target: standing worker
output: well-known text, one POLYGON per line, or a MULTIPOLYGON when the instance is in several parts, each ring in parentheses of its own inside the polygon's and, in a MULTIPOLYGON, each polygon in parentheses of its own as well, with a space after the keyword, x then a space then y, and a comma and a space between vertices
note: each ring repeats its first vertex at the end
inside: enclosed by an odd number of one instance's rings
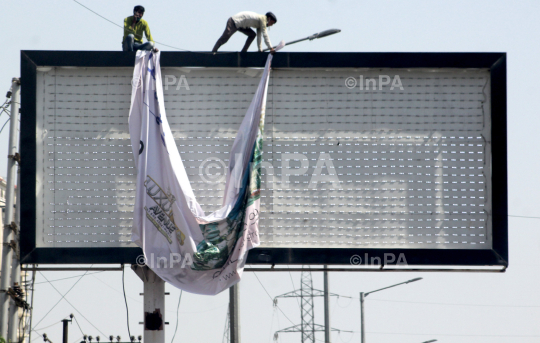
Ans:
POLYGON ((246 52, 254 39, 257 35, 258 51, 262 53, 261 33, 264 38, 266 44, 273 55, 275 52, 268 37, 267 28, 275 24, 277 20, 276 16, 271 12, 266 13, 266 15, 261 15, 254 12, 244 11, 233 16, 228 19, 224 33, 218 40, 211 52, 216 53, 219 48, 228 41, 231 36, 238 30, 248 36, 245 45, 241 51, 246 52), (251 29, 252 27, 257 29, 257 34, 251 29))
POLYGON ((133 16, 130 16, 124 19, 124 34, 122 43, 123 51, 131 51, 144 50, 148 51, 153 49, 155 53, 160 50, 154 48, 155 44, 151 35, 148 23, 141 18, 144 14, 145 10, 143 6, 138 5, 134 7, 133 16), (148 42, 143 43, 142 38, 144 33, 148 42))

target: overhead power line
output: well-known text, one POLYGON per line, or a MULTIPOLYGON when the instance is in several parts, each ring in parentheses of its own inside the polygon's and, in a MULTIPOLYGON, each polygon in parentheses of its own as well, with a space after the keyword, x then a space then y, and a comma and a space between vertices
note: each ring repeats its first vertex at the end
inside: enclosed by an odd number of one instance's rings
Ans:
MULTIPOLYGON (((89 11, 105 20, 114 25, 122 29, 124 27, 103 16, 76 0, 72 0, 76 3, 89 11)), ((189 50, 176 47, 162 43, 163 42, 154 41, 154 42, 162 45, 167 47, 182 51, 190 52, 194 52, 189 50)), ((208 52, 197 52, 196 53, 208 54, 212 54, 214 53, 208 52)), ((222 54, 224 53, 219 53, 222 54)))
MULTIPOLYGON (((106 337, 106 335, 98 328, 87 318, 66 298, 65 297, 73 288, 86 274, 85 272, 80 278, 64 295, 51 283, 50 284, 56 292, 63 296, 62 297, 59 301, 59 302, 63 299, 83 318, 93 327, 98 331, 104 336, 106 337)), ((39 271, 39 272, 47 281, 47 278, 39 271)))
POLYGON ((61 297, 55 305, 36 323, 32 329, 33 330, 35 330, 35 326, 36 328, 47 316, 65 297, 75 286, 86 274, 86 272, 82 275, 80 277, 71 287, 65 294, 63 294, 57 290, 51 282, 40 272, 38 273, 43 276, 49 283, 61 296, 61 297))
MULTIPOLYGON (((456 303, 458 304, 450 303, 425 302, 405 301, 397 300, 375 299, 370 299, 370 301, 391 302, 408 303, 419 304, 438 305, 457 306, 461 306, 484 307, 495 307, 518 308, 540 308, 540 306, 530 305, 503 305, 481 304, 470 304, 456 303)), ((357 299, 359 298, 354 298, 357 299)))
MULTIPOLYGON (((260 280, 255 272, 253 272, 253 274, 256 278, 261 286, 269 297, 272 302, 274 302, 274 298, 270 295, 260 280)), ((288 316, 282 311, 280 307, 276 305, 276 306, 279 310, 285 317, 286 318, 294 325, 294 322, 288 318, 288 316)))

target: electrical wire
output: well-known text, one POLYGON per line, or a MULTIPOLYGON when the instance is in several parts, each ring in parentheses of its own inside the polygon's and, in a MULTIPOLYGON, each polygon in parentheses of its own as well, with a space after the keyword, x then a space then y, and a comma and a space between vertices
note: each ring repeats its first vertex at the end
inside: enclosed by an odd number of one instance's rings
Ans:
MULTIPOLYGON (((294 283, 291 272, 290 273, 290 269, 289 272, 288 271, 290 278, 291 282, 293 286, 293 290, 295 290, 296 289, 294 283)), ((299 297, 295 297, 296 300, 299 307, 300 308, 301 308, 300 301, 298 298, 299 297)), ((291 268, 289 267, 291 266, 287 265, 288 269, 289 269, 291 268)))
MULTIPOLYGON (((540 306, 532 305, 502 305, 480 304, 467 304, 459 303, 455 304, 451 303, 424 302, 405 301, 397 300, 375 299, 370 299, 370 301, 389 302, 407 303, 420 304, 437 305, 458 306, 462 306, 485 307, 496 307, 519 308, 540 308, 540 306)), ((360 298, 356 298, 354 299, 358 299, 360 298)))
POLYGON ((498 335, 492 334, 452 334, 430 333, 429 334, 423 333, 410 333, 390 332, 366 332, 371 334, 394 335, 398 335, 421 336, 442 336, 465 337, 520 337, 524 338, 535 337, 540 337, 540 335, 514 335, 496 334, 498 335))
MULTIPOLYGON (((65 280, 78 277, 83 275, 85 274, 80 274, 82 275, 78 275, 70 277, 63 278, 47 281, 39 282, 34 284, 41 284, 50 282, 54 282, 58 281, 65 280)), ((97 272, 86 274, 87 276, 99 273, 103 273, 105 271, 99 271, 97 272)))
POLYGON ((75 316, 74 317, 75 321, 80 331, 83 336, 85 335, 80 326, 80 325, 77 320, 75 316))
MULTIPOLYGON (((72 0, 76 3, 86 9, 105 20, 114 25, 122 29, 124 27, 114 22, 103 16, 86 6, 76 0, 72 0)), ((156 41, 154 41, 154 42, 162 45, 167 47, 182 51, 190 52, 194 52, 192 51, 172 46, 156 41)), ((215 54, 212 52, 196 52, 194 53, 209 54, 215 54)), ((144 37, 140 36, 142 37, 137 37, 142 39, 144 37)), ((217 53, 220 54, 224 54, 222 51, 221 53, 217 53)))
POLYGON ((122 271, 122 284, 124 297, 126 308, 127 322, 127 326, 129 337, 130 339, 131 337, 129 322, 129 312, 126 295, 125 288, 125 280, 124 282, 125 274, 125 266, 123 266, 122 271))
POLYGON ((179 320, 179 309, 182 296, 183 290, 180 290, 180 294, 178 302, 177 311, 177 315, 175 331, 173 337, 171 341, 171 343, 173 343, 177 332, 179 320))
MULTIPOLYGON (((106 335, 100 330, 91 322, 64 296, 63 299, 82 317, 92 326, 104 336, 106 337, 106 335)), ((54 290, 60 294, 62 293, 51 283, 51 288, 52 286, 54 290)), ((39 273, 46 279, 46 278, 40 271, 39 273)), ((82 280, 82 275, 81 278, 82 280)), ((80 279, 77 281, 78 282, 80 279)))
POLYGON ((5 127, 8 122, 9 122, 11 118, 9 118, 4 124, 0 130, 0 135, 1 133, 5 127))
MULTIPOLYGON (((62 300, 63 299, 65 299, 65 297, 75 286, 81 279, 85 276, 88 271, 84 274, 80 276, 80 277, 71 287, 64 295, 57 290, 52 283, 50 283, 53 288, 61 295, 61 297, 55 305, 43 316, 39 322, 35 324, 34 328, 31 329, 33 330, 42 322, 47 316, 62 300)), ((39 270, 39 274, 41 274, 48 282, 48 280, 39 270)))
POLYGON ((508 215, 508 217, 512 217, 525 218, 540 219, 540 217, 534 216, 526 216, 512 215, 508 215))
POLYGON ((56 322, 48 326, 42 328, 36 329, 34 330, 43 330, 58 324, 61 322, 59 321, 56 322))
MULTIPOLYGON (((273 298, 268 292, 260 280, 255 272, 253 272, 253 274, 257 279, 260 284, 266 293, 269 297, 272 302, 273 302, 274 299, 273 298)), ((275 305, 285 317, 286 318, 291 322, 291 324, 295 325, 293 321, 289 319, 285 313, 281 309, 278 305, 275 305)))

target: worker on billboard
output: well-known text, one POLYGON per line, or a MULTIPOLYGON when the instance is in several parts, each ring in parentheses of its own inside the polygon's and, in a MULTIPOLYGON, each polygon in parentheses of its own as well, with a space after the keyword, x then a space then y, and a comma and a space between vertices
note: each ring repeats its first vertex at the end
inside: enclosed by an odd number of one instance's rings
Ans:
POLYGON ((214 46, 212 52, 216 53, 219 48, 228 41, 231 36, 238 30, 248 36, 244 46, 241 52, 246 52, 257 35, 258 47, 258 51, 263 52, 261 38, 263 37, 266 44, 272 54, 275 53, 267 33, 267 27, 274 25, 277 21, 276 16, 271 12, 266 13, 265 15, 261 15, 254 12, 244 11, 233 16, 228 19, 225 30, 214 46), (256 33, 251 28, 257 28, 257 33, 256 33))
POLYGON ((124 34, 122 43, 123 51, 131 51, 144 50, 148 51, 153 50, 157 53, 158 49, 154 47, 156 46, 150 32, 148 22, 142 19, 145 11, 143 6, 138 5, 134 7, 133 16, 130 16, 124 19, 124 34), (143 44, 143 33, 146 35, 147 42, 143 44))

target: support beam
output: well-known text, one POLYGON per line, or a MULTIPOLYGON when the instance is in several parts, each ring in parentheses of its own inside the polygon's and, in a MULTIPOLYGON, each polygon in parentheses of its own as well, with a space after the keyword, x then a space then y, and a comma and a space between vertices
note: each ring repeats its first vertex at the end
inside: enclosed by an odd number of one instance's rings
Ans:
POLYGON ((230 319, 229 317, 230 333, 230 343, 241 343, 240 334, 240 312, 239 305, 240 307, 239 292, 239 285, 238 283, 233 286, 229 288, 230 301, 229 304, 229 311, 230 319))
POLYGON ((331 343, 331 335, 330 312, 330 299, 329 286, 328 271, 326 270, 327 266, 325 264, 324 269, 325 267, 324 276, 324 307, 325 329, 325 343, 331 343))
POLYGON ((139 277, 140 277, 144 284, 144 330, 143 341, 145 342, 160 343, 165 343, 165 282, 150 269, 146 266, 142 267, 135 264, 131 267, 139 277))
POLYGON ((10 271, 13 255, 13 248, 10 244, 14 236, 11 224, 14 220, 15 181, 17 176, 17 169, 15 157, 18 149, 18 134, 20 101, 20 79, 13 77, 12 84, 12 91, 10 129, 9 139, 8 154, 5 216, 3 232, 2 259, 0 290, 0 336, 7 337, 8 333, 8 314, 10 301, 10 297, 6 292, 10 285, 10 271))

